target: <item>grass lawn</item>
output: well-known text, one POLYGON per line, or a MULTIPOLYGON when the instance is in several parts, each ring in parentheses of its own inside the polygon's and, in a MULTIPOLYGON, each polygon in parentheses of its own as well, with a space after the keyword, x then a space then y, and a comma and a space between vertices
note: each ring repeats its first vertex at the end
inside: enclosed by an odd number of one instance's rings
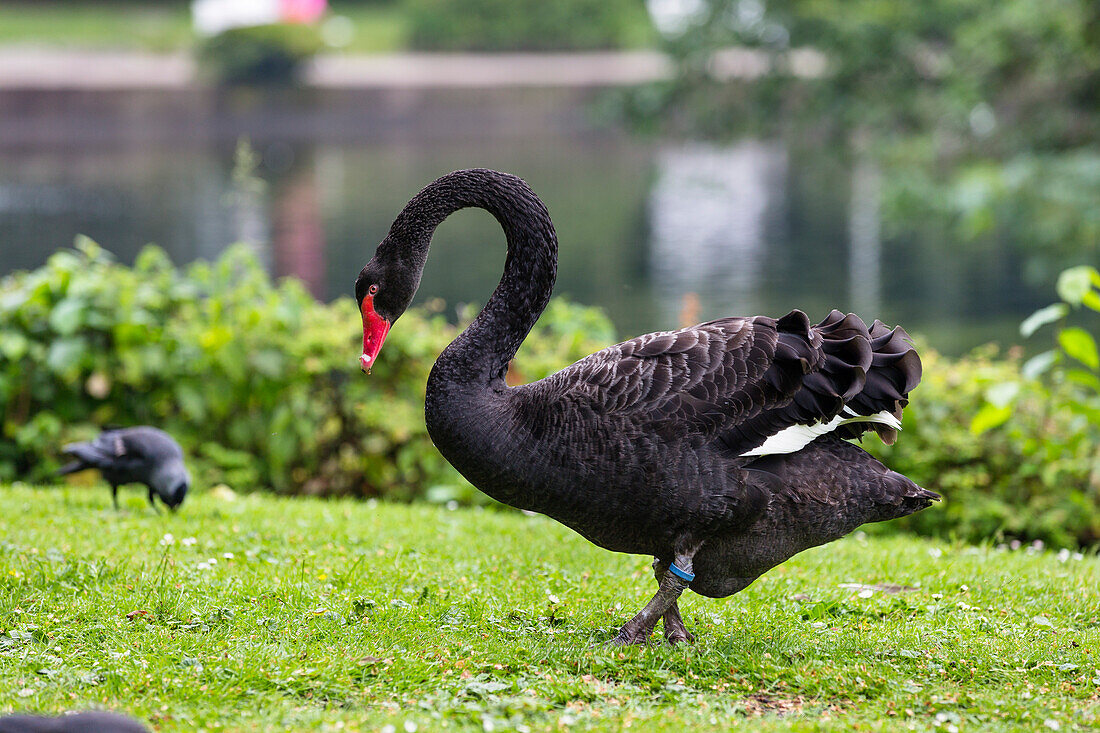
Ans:
MULTIPOLYGON (((0 44, 20 43, 37 46, 87 49, 138 50, 161 52, 190 50, 196 39, 191 24, 190 3, 182 0, 143 3, 114 0, 80 3, 51 0, 16 0, 0 3, 0 44)), ((329 0, 330 13, 348 18, 353 30, 347 45, 326 50, 330 53, 389 53, 407 50, 409 45, 409 21, 400 3, 376 5, 329 0)), ((631 26, 625 42, 631 48, 653 47, 657 35, 640 3, 637 14, 631 17, 631 26)))
POLYGON ((857 536, 802 554, 733 598, 717 601, 686 594, 681 608, 698 641, 691 646, 613 649, 603 645, 655 590, 646 558, 608 554, 547 519, 492 511, 252 496, 229 500, 198 493, 175 515, 153 515, 140 491, 128 491, 120 513, 111 510, 108 489, 36 487, 0 486, 0 710, 56 711, 94 706, 129 712, 161 730, 397 730, 674 730, 747 722, 758 730, 875 729, 1086 730, 1100 725, 1100 561, 1096 556, 961 546, 904 537, 857 536), (846 583, 910 586, 895 594, 840 586, 846 583))
MULTIPOLYGON (((195 41, 188 2, 150 2, 145 4, 132 2, 58 3, 51 0, 18 0, 0 3, 0 44, 20 43, 38 46, 56 46, 66 48, 140 50, 159 52, 189 50, 195 41)), ((397 51, 406 47, 408 33, 405 19, 399 7, 345 4, 335 0, 329 3, 333 13, 345 16, 352 22, 354 31, 348 44, 337 50, 352 53, 377 53, 397 51)))

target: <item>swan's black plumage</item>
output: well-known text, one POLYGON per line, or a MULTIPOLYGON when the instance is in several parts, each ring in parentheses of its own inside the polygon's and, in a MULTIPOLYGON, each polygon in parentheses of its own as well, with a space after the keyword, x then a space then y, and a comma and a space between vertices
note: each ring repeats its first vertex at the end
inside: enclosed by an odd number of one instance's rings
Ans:
MULTIPOLYGON (((799 310, 780 317, 726 318, 675 331, 648 334, 604 349, 538 382, 514 388, 504 384, 507 365, 549 300, 555 277, 557 241, 546 207, 521 179, 485 169, 450 173, 424 188, 404 209, 355 283, 365 324, 379 319, 391 325, 407 307, 417 287, 434 228, 453 211, 472 206, 488 209, 503 227, 509 248, 501 282, 480 315, 439 357, 428 380, 425 414, 429 433, 442 454, 477 487, 506 504, 550 515, 606 549, 654 556, 659 592, 623 629, 616 641, 633 644, 648 638, 658 617, 665 618, 665 633, 673 642, 690 638, 679 617, 676 599, 688 583, 667 570, 670 562, 695 577, 689 586, 698 593, 719 598, 734 593, 800 550, 837 539, 864 522, 890 519, 918 511, 937 498, 846 441, 871 428, 892 443, 897 419, 920 378, 921 363, 905 332, 834 311, 816 326, 799 310), (769 437, 793 427, 845 421, 794 452, 759 456, 769 437)), ((367 337, 365 328, 365 365, 371 364, 382 341, 367 337)))

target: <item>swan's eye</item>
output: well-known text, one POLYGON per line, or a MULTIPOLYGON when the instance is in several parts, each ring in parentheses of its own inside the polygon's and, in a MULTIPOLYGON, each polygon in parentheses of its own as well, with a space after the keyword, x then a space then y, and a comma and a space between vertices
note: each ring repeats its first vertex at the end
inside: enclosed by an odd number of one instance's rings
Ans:
POLYGON ((372 296, 378 292, 379 288, 377 284, 371 284, 368 289, 368 294, 372 296))

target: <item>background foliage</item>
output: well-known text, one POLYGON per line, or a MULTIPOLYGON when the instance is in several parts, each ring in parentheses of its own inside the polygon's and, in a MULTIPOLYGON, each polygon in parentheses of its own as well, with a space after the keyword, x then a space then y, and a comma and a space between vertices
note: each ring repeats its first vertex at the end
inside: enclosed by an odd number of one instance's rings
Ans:
MULTIPOLYGON (((437 354, 458 332, 435 305, 407 312, 393 331, 370 378, 357 372, 361 319, 350 298, 320 305, 292 278, 273 284, 247 249, 235 248, 215 263, 199 263, 179 272, 156 247, 145 249, 131 269, 117 264, 98 246, 85 240, 75 250, 56 253, 42 269, 9 277, 0 284, 0 392, 4 440, 0 442, 0 479, 43 479, 58 466, 61 444, 91 437, 102 424, 150 424, 162 426, 182 441, 201 487, 224 482, 237 489, 267 488, 286 493, 331 494, 468 502, 487 501, 441 459, 425 432, 422 410, 426 377, 437 354)), ((1080 363, 1072 354, 1024 363, 1017 352, 1004 359, 987 349, 953 361, 923 347, 924 377, 905 413, 903 434, 895 446, 884 447, 871 437, 864 445, 896 470, 944 496, 945 502, 901 522, 915 531, 978 541, 994 537, 1043 540, 1057 547, 1100 542, 1100 390, 1095 389, 1096 365, 1080 363)), ((611 326, 599 311, 554 300, 520 351, 509 377, 511 382, 536 380, 613 341, 611 326)), ((1062 324, 1054 340, 1064 348, 1066 330, 1081 328, 1062 324)))
POLYGON ((974 543, 992 539, 1042 540, 1055 548, 1094 544, 1100 541, 1100 424, 1083 412, 1100 410, 1100 400, 1084 397, 1076 385, 1062 380, 1041 381, 1025 374, 1019 356, 1000 357, 989 347, 954 362, 922 347, 924 375, 903 416, 904 429, 895 445, 888 447, 868 438, 863 445, 892 468, 944 497, 943 503, 899 521, 900 525, 924 534, 958 537, 974 543))
POLYGON ((270 84, 285 85, 295 81, 304 63, 322 48, 321 37, 316 28, 307 25, 270 24, 229 29, 196 44, 196 56, 201 68, 207 76, 222 84, 270 84))
MULTIPOLYGON (((8 277, 0 285, 0 395, 4 440, 0 442, 0 478, 43 479, 58 466, 60 446, 69 441, 91 438, 102 424, 155 424, 176 435, 189 455, 200 486, 225 482, 238 489, 268 487, 281 492, 393 497, 472 498, 476 492, 437 454, 424 429, 422 409, 426 377, 436 355, 459 332, 438 310, 410 309, 394 329, 371 377, 359 374, 357 364, 362 326, 357 308, 349 297, 321 305, 294 279, 273 283, 246 248, 234 248, 217 261, 177 270, 158 248, 146 248, 131 268, 119 265, 100 247, 84 239, 75 251, 58 252, 41 269, 8 277)), ((537 379, 613 340, 609 323, 599 312, 555 300, 515 361, 524 379, 537 379)))
POLYGON ((414 47, 433 50, 515 51, 613 48, 631 45, 639 35, 649 35, 649 25, 643 3, 638 0, 559 0, 555 2, 540 0, 405 0, 411 31, 411 42, 414 47))
POLYGON ((1086 0, 1007 0, 993 4, 978 0, 936 0, 920 3, 892 3, 875 0, 704 0, 680 31, 665 38, 665 47, 677 61, 678 72, 673 83, 643 89, 630 97, 627 107, 636 118, 686 134, 725 138, 751 131, 774 135, 791 126, 827 140, 883 170, 883 222, 888 232, 910 231, 915 221, 947 221, 961 240, 977 244, 992 240, 1007 242, 1021 255, 1026 277, 1034 283, 1049 283, 1062 268, 1100 254, 1100 4, 1086 0), (729 47, 751 47, 763 53, 770 63, 760 75, 747 80, 722 74, 722 52, 729 47), (820 54, 822 67, 808 70, 795 51, 810 49, 820 54))

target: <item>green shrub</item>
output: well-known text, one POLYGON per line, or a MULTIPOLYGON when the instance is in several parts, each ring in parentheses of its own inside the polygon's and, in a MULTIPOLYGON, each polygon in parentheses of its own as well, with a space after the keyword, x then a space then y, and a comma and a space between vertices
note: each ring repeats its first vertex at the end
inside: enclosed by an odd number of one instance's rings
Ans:
MULTIPOLYGON (((410 309, 392 332, 370 378, 357 371, 362 322, 351 298, 320 305, 292 278, 273 284, 246 248, 233 248, 214 263, 197 263, 180 272, 156 247, 143 250, 132 269, 120 265, 87 239, 74 251, 57 252, 41 269, 0 281, 0 480, 46 478, 59 464, 58 448, 67 441, 91 438, 100 425, 149 423, 164 427, 179 439, 202 486, 224 481, 236 489, 269 488, 282 492, 472 501, 485 500, 438 455, 425 432, 422 409, 426 376, 437 354, 458 332, 433 306, 410 309)), ((944 496, 944 502, 895 524, 923 533, 978 541, 992 537, 1039 539, 1057 547, 1100 543, 1100 396, 1060 370, 1039 381, 1015 357, 999 358, 989 349, 952 361, 924 347, 924 377, 906 410, 899 442, 888 448, 871 437, 864 445, 898 471, 944 496)), ((608 320, 596 310, 554 300, 513 363, 511 382, 536 380, 614 340, 608 320)))
POLYGON ((1024 375, 1019 358, 998 359, 991 349, 980 350, 955 362, 923 348, 924 375, 905 412, 902 432, 895 446, 887 447, 870 438, 864 445, 893 468, 943 496, 943 503, 900 521, 900 525, 921 533, 979 541, 993 537, 1041 540, 1056 547, 1100 543, 1100 422, 1087 416, 1099 414, 1100 404, 1067 381, 1044 383, 1024 375))
MULTIPOLYGON (((426 377, 437 354, 457 333, 457 328, 432 309, 411 308, 394 329, 370 378, 358 372, 362 328, 358 310, 351 297, 320 305, 292 278, 273 283, 245 247, 232 248, 215 263, 199 263, 178 271, 159 248, 146 248, 131 268, 117 264, 101 248, 85 239, 75 251, 57 252, 42 269, 5 278, 0 285, 0 409, 3 419, 0 447, 0 479, 44 479, 59 465, 58 448, 68 441, 91 438, 102 424, 155 424, 180 440, 201 485, 224 482, 239 490, 265 486, 285 493, 346 494, 407 499, 429 495, 437 500, 480 497, 438 454, 425 432, 422 410, 426 377)), ((525 379, 537 379, 612 341, 609 322, 596 311, 555 300, 514 363, 525 379)))
POLYGON ((288 84, 295 81, 303 63, 313 56, 322 46, 317 28, 302 24, 272 24, 230 29, 203 41, 197 46, 197 56, 200 67, 209 77, 222 84, 288 84))
POLYGON ((431 50, 457 50, 498 51, 591 49, 620 47, 632 44, 637 36, 648 31, 648 21, 643 4, 638 0, 562 0, 555 2, 540 0, 406 0, 413 47, 431 50))

